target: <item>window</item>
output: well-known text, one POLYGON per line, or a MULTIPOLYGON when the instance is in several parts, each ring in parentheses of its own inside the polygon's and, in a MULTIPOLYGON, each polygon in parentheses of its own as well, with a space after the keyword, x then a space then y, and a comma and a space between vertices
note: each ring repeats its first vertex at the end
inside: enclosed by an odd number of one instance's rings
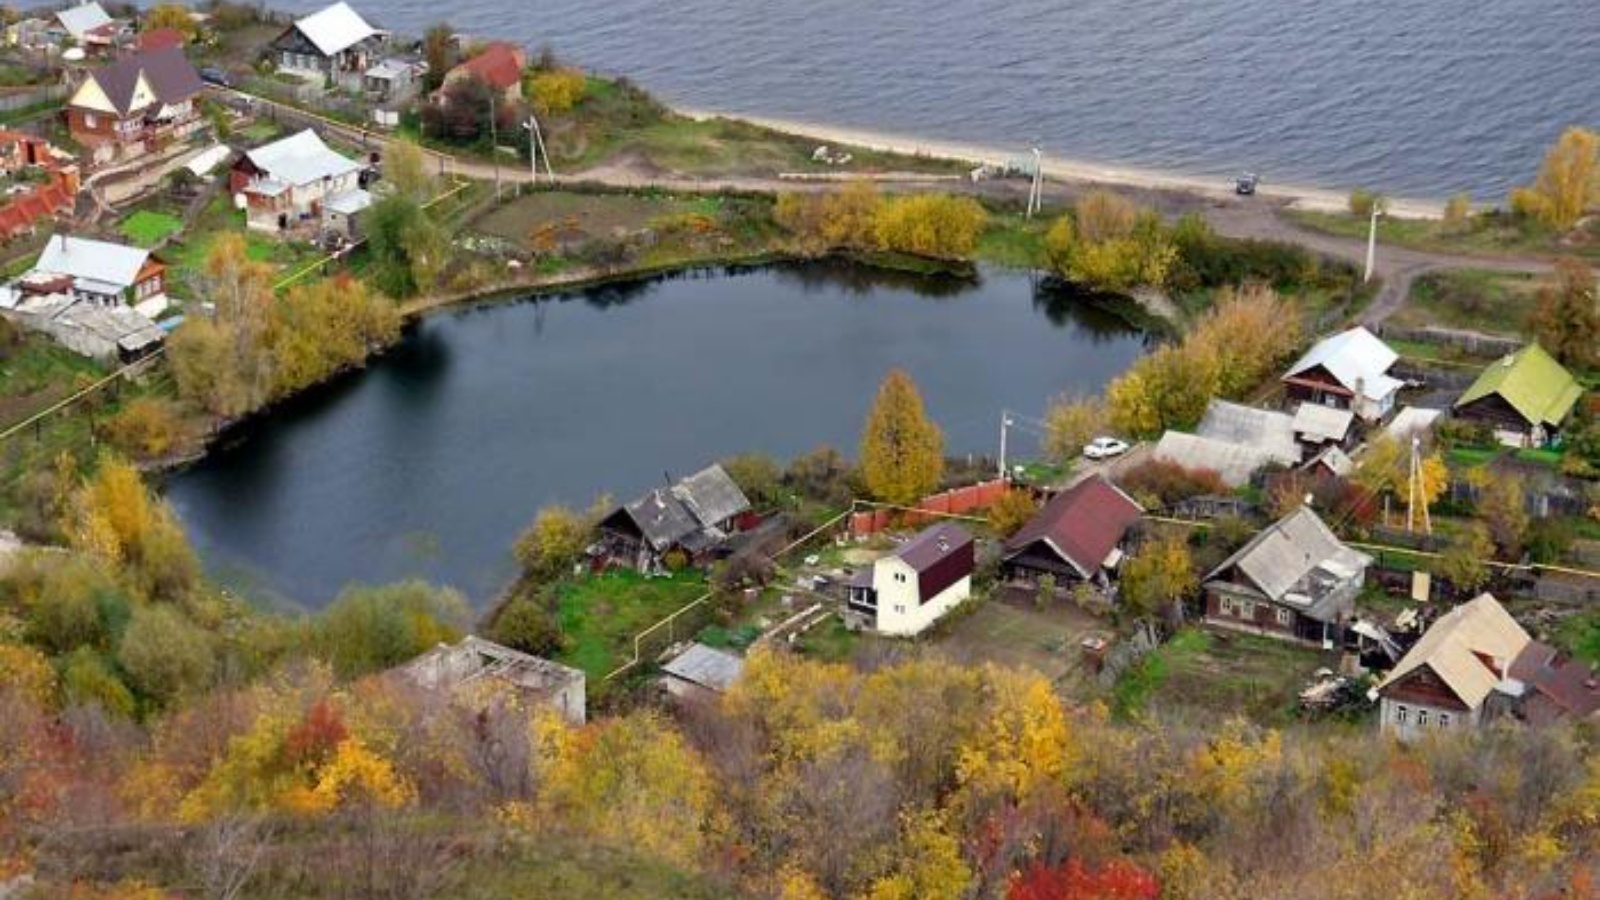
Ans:
POLYGON ((897 604, 895 607, 896 614, 904 614, 906 610, 904 605, 897 604))
POLYGON ((86 113, 84 116, 84 124, 85 128, 92 129, 97 126, 97 117, 91 113, 86 113))
POLYGON ((1253 601, 1244 600, 1237 601, 1238 614, 1240 618, 1247 619, 1254 619, 1255 607, 1253 601))
POLYGON ((1426 727, 1429 722, 1429 712, 1426 710, 1418 710, 1417 715, 1417 725, 1420 727, 1426 727))
POLYGON ((1293 621, 1293 613, 1290 609, 1280 607, 1276 611, 1276 618, 1279 624, 1286 627, 1292 625, 1293 621))
POLYGON ((1220 598, 1219 607, 1220 612, 1224 615, 1233 615, 1233 599, 1225 596, 1220 598))
POLYGON ((1451 716, 1447 713, 1440 713, 1438 719, 1439 728, 1449 728, 1451 721, 1451 716))
POLYGON ((1395 722, 1399 725, 1407 725, 1409 717, 1409 712, 1407 707, 1403 705, 1397 705, 1395 712, 1395 722))

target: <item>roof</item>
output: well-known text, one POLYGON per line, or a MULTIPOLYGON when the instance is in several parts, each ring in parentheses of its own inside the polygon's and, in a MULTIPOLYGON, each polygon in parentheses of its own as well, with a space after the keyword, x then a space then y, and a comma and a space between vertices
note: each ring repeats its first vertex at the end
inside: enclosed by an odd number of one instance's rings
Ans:
POLYGON ((688 509, 667 489, 659 488, 628 504, 623 508, 639 529, 646 541, 658 550, 665 550, 698 530, 700 526, 688 509))
POLYGON ((1398 440, 1404 441, 1421 435, 1431 430, 1436 420, 1443 414, 1442 410, 1422 407, 1407 407, 1401 409, 1385 429, 1386 434, 1398 440))
POLYGON ((1269 600, 1297 607, 1313 618, 1325 611, 1324 601, 1332 588, 1363 572, 1371 562, 1370 557, 1345 546, 1309 507, 1303 506, 1259 533, 1242 548, 1206 576, 1207 583, 1222 579, 1231 571, 1236 571, 1269 600))
POLYGON ((1364 327, 1356 326, 1345 331, 1322 340, 1291 366, 1284 377, 1291 378, 1319 367, 1324 369, 1342 386, 1353 393, 1360 391, 1367 399, 1378 401, 1404 386, 1402 382, 1385 374, 1399 358, 1397 353, 1364 327))
POLYGON ((77 280, 110 284, 120 289, 131 287, 136 283, 138 274, 150 257, 149 251, 134 247, 64 235, 49 238, 32 271, 70 276, 77 280))
POLYGON ((333 56, 377 34, 377 30, 363 19, 354 9, 344 2, 338 2, 310 15, 295 21, 294 25, 324 56, 333 56))
POLYGON ((391 57, 382 60, 365 71, 364 76, 368 78, 390 80, 419 72, 424 68, 421 63, 404 59, 391 57))
POLYGON ((312 129, 305 129, 291 136, 249 151, 245 155, 267 180, 281 181, 296 186, 311 184, 321 179, 341 176, 360 169, 360 164, 330 149, 312 129))
MULTIPOLYGON (((422 687, 430 689, 452 689, 481 679, 494 679, 547 700, 574 685, 581 689, 587 679, 582 671, 545 659, 527 654, 488 640, 469 635, 455 645, 441 644, 395 670, 422 687)), ((569 716, 581 721, 584 714, 580 708, 575 715, 568 709, 569 716)))
POLYGON ((1507 669, 1531 642, 1531 638, 1490 594, 1486 593, 1440 617, 1376 687, 1381 692, 1424 666, 1429 667, 1469 708, 1477 709, 1502 678, 1490 667, 1496 660, 1507 669))
POLYGON ((1342 441, 1346 437, 1355 418, 1354 412, 1349 409, 1341 409, 1321 404, 1303 402, 1297 408, 1292 421, 1293 433, 1310 442, 1342 441))
POLYGON ((200 94, 205 89, 197 71, 179 47, 169 47, 129 54, 108 65, 92 71, 89 75, 100 87, 119 114, 124 115, 136 111, 132 106, 141 74, 159 103, 169 105, 182 102, 200 94))
POLYGON ((700 524, 708 526, 720 523, 750 509, 750 503, 739 487, 720 465, 714 464, 683 479, 672 490, 685 504, 700 524))
POLYGON ((197 154, 184 166, 189 171, 198 177, 203 177, 209 174, 232 154, 232 149, 224 144, 218 144, 197 154))
POLYGON ((57 15, 57 19, 65 30, 75 38, 81 41, 85 34, 112 22, 112 18, 106 12, 97 2, 88 2, 60 11, 57 15))
POLYGON ((719 692, 727 690, 742 672, 743 658, 699 643, 692 643, 689 648, 664 665, 663 671, 679 679, 719 692))
POLYGON ((1004 545, 1008 556, 1021 552, 1036 542, 1042 542, 1064 561, 1072 565, 1085 577, 1099 570, 1130 527, 1143 513, 1143 507, 1101 475, 1095 473, 1054 497, 1004 545))
POLYGON ((1247 483, 1256 470, 1274 461, 1273 457, 1255 446, 1231 443, 1182 432, 1168 431, 1160 439, 1152 452, 1152 458, 1178 464, 1190 469, 1204 469, 1216 472, 1227 486, 1236 487, 1247 483))
POLYGON ((1300 469, 1309 471, 1320 465, 1325 467, 1333 474, 1340 477, 1346 477, 1355 469, 1354 461, 1338 446, 1330 446, 1325 448, 1314 457, 1303 465, 1300 469))
POLYGON ((484 81, 492 87, 503 91, 519 83, 525 64, 525 54, 518 46, 505 42, 491 42, 478 54, 456 66, 450 74, 454 77, 472 76, 484 81))
POLYGON ((1455 404, 1456 409, 1496 393, 1530 424, 1559 425, 1566 418, 1582 394, 1582 388, 1571 373, 1536 343, 1532 343, 1488 366, 1455 404))
POLYGON ((1208 405, 1205 413, 1194 433, 1200 436, 1233 444, 1248 446, 1264 454, 1272 460, 1287 465, 1298 463, 1301 453, 1295 437, 1294 419, 1287 414, 1245 406, 1214 398, 1208 405))
POLYGON ((972 543, 973 537, 967 530, 956 524, 945 522, 930 526, 902 544, 891 554, 919 573, 927 571, 944 559, 972 543))
POLYGON ((136 36, 135 46, 141 51, 147 51, 174 48, 180 48, 186 44, 187 40, 183 32, 175 28, 169 27, 165 27, 141 32, 136 36))
POLYGON ((373 201, 372 195, 368 191, 361 189, 355 189, 337 194, 327 198, 324 203, 325 208, 335 213, 348 216, 357 214, 371 206, 373 201))
MULTIPOLYGON (((1566 656, 1554 648, 1537 641, 1530 641, 1527 647, 1513 661, 1509 671, 1511 678, 1528 686, 1532 691, 1546 699, 1559 713, 1577 718, 1586 718, 1600 711, 1600 684, 1593 669, 1579 661, 1566 656)), ((1534 719, 1530 709, 1528 718, 1534 719)))

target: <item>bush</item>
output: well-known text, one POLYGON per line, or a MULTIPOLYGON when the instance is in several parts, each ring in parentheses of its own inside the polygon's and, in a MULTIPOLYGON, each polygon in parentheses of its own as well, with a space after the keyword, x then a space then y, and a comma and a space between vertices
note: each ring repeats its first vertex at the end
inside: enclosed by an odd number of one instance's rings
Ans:
POLYGON ((458 640, 469 612, 465 599, 454 590, 434 587, 420 581, 409 581, 381 587, 354 587, 345 589, 317 621, 315 641, 319 655, 333 666, 336 674, 345 679, 396 666, 439 644, 458 640))
POLYGON ((573 68, 559 67, 536 72, 529 80, 528 88, 536 111, 541 115, 559 114, 569 111, 583 101, 587 88, 587 79, 583 72, 573 68))
POLYGON ((515 557, 529 576, 541 580, 551 580, 561 577, 581 558, 593 531, 593 524, 568 507, 556 505, 540 509, 533 522, 516 541, 513 550, 515 557))
POLYGON ((970 258, 987 221, 987 215, 979 204, 970 198, 931 194, 895 198, 883 204, 876 217, 875 232, 879 246, 883 249, 939 259, 963 260, 970 258))
POLYGON ((162 459, 185 440, 185 425, 177 406, 167 399, 154 397, 140 397, 131 401, 105 424, 106 440, 121 453, 142 461, 162 459))
POLYGON ((207 687, 213 671, 214 649, 208 635, 186 619, 173 606, 151 605, 135 609, 118 650, 117 659, 135 687, 158 705, 164 706, 181 697, 195 694, 207 687))
POLYGON ((510 648, 541 657, 557 656, 565 647, 566 641, 554 614, 533 597, 520 597, 507 604, 495 621, 490 635, 493 640, 510 648))
POLYGON ((1011 537, 1038 512, 1038 506, 1031 493, 1026 490, 1013 489, 1006 492, 988 510, 988 519, 991 526, 1001 537, 1011 537))
POLYGON ((754 505, 774 505, 782 499, 781 481, 782 474, 778 465, 771 457, 757 453, 749 453, 727 458, 721 462, 723 469, 754 505))
POLYGON ((1172 461, 1151 459, 1128 471, 1121 479, 1121 486, 1147 507, 1156 508, 1164 507, 1192 497, 1228 493, 1228 488, 1218 473, 1210 469, 1189 468, 1172 461))
POLYGON ((1380 213, 1384 212, 1388 205, 1388 200, 1376 192, 1362 188, 1357 188, 1351 191, 1348 201, 1348 207, 1351 214, 1358 217, 1369 217, 1375 209, 1380 213))

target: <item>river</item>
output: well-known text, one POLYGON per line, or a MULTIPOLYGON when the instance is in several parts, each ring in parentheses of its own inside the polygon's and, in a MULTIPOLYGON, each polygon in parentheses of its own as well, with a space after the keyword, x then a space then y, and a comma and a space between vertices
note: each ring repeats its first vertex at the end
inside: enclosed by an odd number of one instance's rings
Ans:
MULTIPOLYGON (((169 479, 164 488, 213 576, 269 606, 320 608, 349 582, 377 583, 415 576, 456 587, 481 604, 513 574, 509 546, 540 506, 557 501, 581 507, 603 491, 625 498, 736 452, 759 451, 784 460, 826 443, 852 456, 875 387, 892 366, 912 373, 953 454, 994 454, 1003 407, 1037 416, 1052 396, 1065 391, 1096 391, 1144 351, 1145 335, 1100 307, 1018 272, 985 271, 973 281, 915 277, 835 263, 813 263, 731 271, 713 270, 439 312, 414 325, 398 346, 368 368, 307 393, 234 431, 204 460, 169 479)), ((1026 452, 1033 443, 1026 420, 1013 433, 1014 447, 1026 452)))
MULTIPOLYGON (((354 0, 355 7, 383 26, 418 33, 441 17, 468 33, 549 46, 573 61, 600 71, 628 75, 670 101, 694 107, 875 130, 890 134, 1022 150, 1035 143, 1054 156, 1223 179, 1244 168, 1258 169, 1267 182, 1346 190, 1357 185, 1432 200, 1465 190, 1480 200, 1501 200, 1510 185, 1530 178, 1543 151, 1568 124, 1600 124, 1600 9, 1594 0, 1411 0, 1397 4, 1363 0, 1016 0, 1004 4, 976 0, 611 0, 556 0, 530 5, 511 0, 466 0, 444 7, 414 0, 354 0)), ((314 10, 325 0, 284 0, 285 9, 314 10)))

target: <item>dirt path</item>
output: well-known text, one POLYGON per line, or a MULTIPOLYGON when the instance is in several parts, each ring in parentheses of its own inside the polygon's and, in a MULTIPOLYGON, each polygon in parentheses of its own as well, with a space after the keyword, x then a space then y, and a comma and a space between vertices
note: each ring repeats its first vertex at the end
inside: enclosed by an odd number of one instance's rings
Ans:
MULTIPOLYGON (((1300 245, 1320 254, 1364 266, 1366 249, 1363 241, 1316 232, 1297 225, 1282 214, 1291 204, 1324 203, 1326 191, 1302 196, 1292 193, 1241 198, 1213 189, 1201 189, 1189 181, 1128 170, 1073 167, 1058 168, 1046 167, 1045 197, 1054 204, 1068 204, 1089 189, 1111 185, 1169 217, 1191 212, 1201 212, 1218 233, 1228 237, 1279 241, 1300 245)), ((1428 272, 1466 268, 1518 273, 1544 274, 1553 268, 1550 259, 1529 255, 1476 255, 1441 253, 1379 244, 1373 274, 1383 282, 1380 292, 1363 316, 1363 325, 1379 325, 1404 306, 1415 279, 1428 272)), ((624 158, 580 172, 537 176, 538 182, 565 185, 592 183, 625 188, 653 188, 682 193, 820 191, 836 189, 837 181, 755 177, 700 177, 660 171, 641 158, 624 158)), ((874 177, 883 190, 897 192, 934 191, 962 193, 1000 200, 1023 200, 1027 187, 1021 180, 931 180, 921 173, 886 173, 874 177)), ((387 135, 332 120, 234 90, 236 95, 273 110, 281 121, 319 128, 365 147, 383 148, 393 140, 387 135)), ((442 173, 513 185, 530 182, 535 176, 519 165, 496 165, 424 149, 442 173)))

